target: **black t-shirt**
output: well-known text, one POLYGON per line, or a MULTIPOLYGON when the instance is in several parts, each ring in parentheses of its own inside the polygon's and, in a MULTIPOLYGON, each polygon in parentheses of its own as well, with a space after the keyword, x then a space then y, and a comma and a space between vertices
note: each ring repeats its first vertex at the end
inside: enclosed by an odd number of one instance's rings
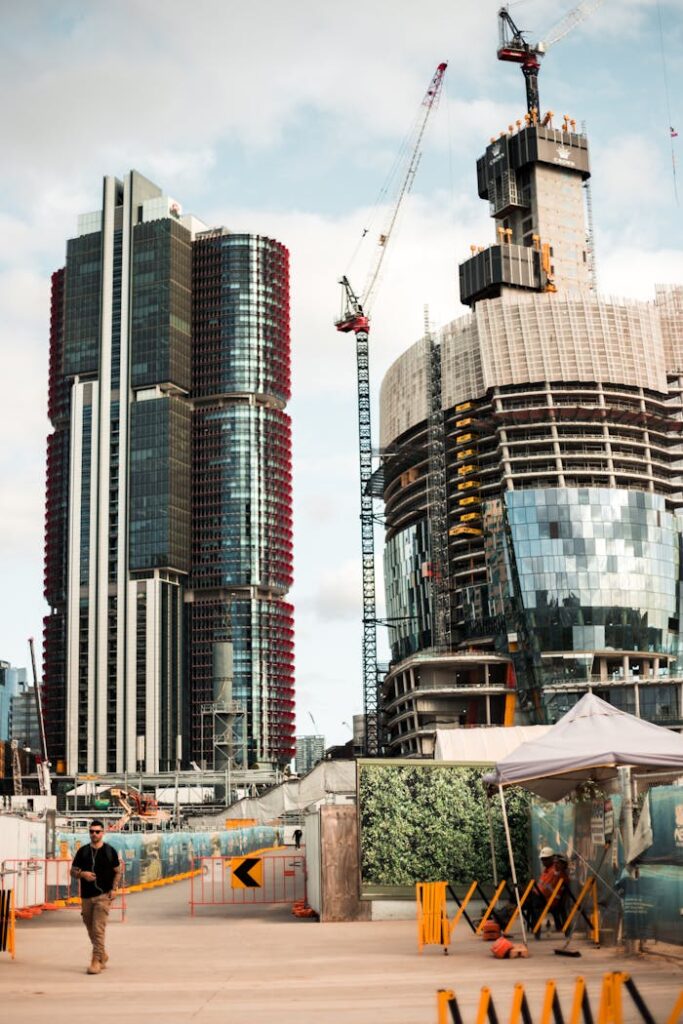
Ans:
POLYGON ((105 842, 99 849, 95 849, 89 844, 83 846, 78 849, 73 859, 72 866, 83 871, 94 872, 97 880, 94 882, 80 878, 81 898, 91 898, 111 891, 113 887, 115 869, 119 864, 119 857, 115 848, 105 842))

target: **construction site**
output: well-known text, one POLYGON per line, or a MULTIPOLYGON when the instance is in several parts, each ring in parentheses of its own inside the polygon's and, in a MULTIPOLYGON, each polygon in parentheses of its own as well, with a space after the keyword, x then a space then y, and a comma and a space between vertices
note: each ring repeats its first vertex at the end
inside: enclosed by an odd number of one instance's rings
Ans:
MULTIPOLYGON (((98 986, 105 1020, 146 1016, 173 1021, 369 1021, 540 1024, 680 1024, 683 1020, 683 561, 683 285, 660 286, 650 302, 601 295, 593 232, 589 141, 581 123, 541 105, 541 58, 601 6, 601 0, 582 0, 535 44, 506 6, 499 9, 497 59, 521 67, 527 109, 473 160, 473 182, 493 221, 493 243, 463 252, 458 281, 465 314, 437 328, 425 309, 424 333, 398 355, 378 386, 370 377, 372 312, 402 209, 417 176, 427 128, 438 109, 448 65, 437 63, 394 174, 394 192, 362 292, 345 273, 336 331, 354 337, 357 373, 362 589, 362 734, 299 778, 289 767, 294 732, 293 609, 284 599, 292 582, 288 254, 279 242, 199 225, 175 212, 166 245, 173 254, 178 374, 185 375, 188 338, 176 324, 192 280, 195 288, 194 390, 132 377, 131 408, 149 446, 195 453, 168 477, 180 529, 176 570, 163 567, 144 519, 125 558, 110 524, 97 542, 116 551, 121 578, 103 592, 71 524, 69 564, 45 561, 52 612, 46 630, 48 685, 39 684, 30 640, 40 751, 28 761, 14 741, 10 750, 12 786, 0 809, 0 993, 10 1019, 76 1021, 93 1014, 82 986, 98 986), (114 892, 102 978, 84 981, 86 938, 80 921, 81 889, 70 868, 96 816, 124 866, 121 890, 114 892), (231 273, 268 281, 273 335, 253 363, 238 327, 232 337, 245 359, 225 360, 217 325, 231 273), (256 476, 227 479, 227 452, 247 452, 255 437, 265 458, 256 476), (253 495, 254 535, 237 522, 246 492, 253 495), (382 544, 386 617, 378 613, 378 546, 382 544), (381 663, 377 630, 387 629, 389 664, 381 663), (94 644, 98 615, 107 620, 107 645, 94 644), (378 438, 370 413, 379 390, 378 438), (540 884, 551 863, 555 874, 547 892, 540 884), (118 685, 135 668, 136 688, 118 685), (162 634, 163 658, 149 653, 162 634)), ((70 384, 80 401, 69 422, 54 371, 48 533, 69 532, 56 493, 66 485, 68 432, 78 420, 79 525, 90 515, 86 435, 97 412, 88 351, 69 352, 59 321, 52 347, 80 361, 70 384)), ((93 230, 110 226, 115 268, 131 201, 139 204, 139 239, 162 235, 172 200, 134 170, 123 183, 105 178, 103 210, 85 216, 69 257, 92 265, 93 230)), ((135 461, 145 510, 168 481, 144 480, 143 455, 135 461)), ((106 478, 111 509, 120 483, 115 466, 106 478)))

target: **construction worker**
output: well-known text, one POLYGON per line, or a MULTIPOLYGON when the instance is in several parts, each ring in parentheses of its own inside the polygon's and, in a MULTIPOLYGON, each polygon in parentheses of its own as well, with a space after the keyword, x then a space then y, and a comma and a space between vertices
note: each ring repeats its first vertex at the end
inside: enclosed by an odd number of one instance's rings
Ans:
POLYGON ((96 819, 91 822, 89 827, 90 843, 79 848, 73 858, 70 875, 80 881, 81 915, 92 944, 92 958, 87 970, 87 974, 99 974, 106 965, 108 958, 105 948, 105 932, 110 908, 120 885, 123 868, 115 848, 104 842, 104 823, 96 819))
POLYGON ((557 893, 550 908, 554 921, 556 930, 560 931, 566 918, 565 907, 565 886, 569 884, 566 858, 555 854, 552 848, 547 846, 542 848, 539 854, 543 871, 534 886, 526 905, 529 907, 528 924, 533 927, 561 878, 565 884, 557 893))

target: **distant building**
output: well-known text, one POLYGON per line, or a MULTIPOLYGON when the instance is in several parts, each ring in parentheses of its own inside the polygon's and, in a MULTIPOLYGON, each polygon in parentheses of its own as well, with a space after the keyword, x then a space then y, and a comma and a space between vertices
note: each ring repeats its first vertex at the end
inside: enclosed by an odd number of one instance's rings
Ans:
POLYGON ((27 672, 25 668, 13 668, 8 661, 0 661, 0 741, 9 740, 12 734, 11 728, 12 718, 12 699, 21 689, 27 687, 27 672))
POLYGON ((296 737, 296 751, 295 766, 297 774, 304 774, 307 772, 323 759, 325 752, 325 740, 323 735, 305 735, 296 737))
POLYGON ((353 729, 353 750, 354 756, 362 756, 366 746, 366 720, 364 714, 357 714, 352 717, 353 729))
POLYGON ((9 662, 4 661, 0 661, 0 741, 9 739, 10 707, 11 698, 13 691, 9 674, 11 670, 9 662))
POLYGON ((17 740, 20 749, 29 750, 34 753, 41 753, 41 744, 37 710, 34 687, 27 685, 25 670, 14 670, 24 675, 17 683, 17 688, 11 699, 10 724, 10 740, 17 740))

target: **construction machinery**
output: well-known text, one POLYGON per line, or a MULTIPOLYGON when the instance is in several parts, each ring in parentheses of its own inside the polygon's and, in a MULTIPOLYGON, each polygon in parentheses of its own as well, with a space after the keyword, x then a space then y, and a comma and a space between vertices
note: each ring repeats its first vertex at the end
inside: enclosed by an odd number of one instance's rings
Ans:
POLYGON ((421 144, 430 114, 438 102, 447 65, 444 61, 439 64, 426 92, 411 138, 405 148, 406 162, 387 225, 378 238, 378 250, 362 296, 357 295, 346 276, 342 277, 342 314, 334 324, 341 333, 354 333, 356 339, 360 476, 363 606, 363 637, 362 660, 364 713, 366 721, 366 755, 377 756, 381 747, 378 697, 377 636, 373 498, 367 489, 372 473, 372 447, 370 401, 369 358, 370 304, 375 294, 380 272, 403 201, 411 189, 421 157, 421 144))
POLYGON ((108 826, 108 832, 121 831, 131 820, 136 819, 148 823, 157 824, 170 820, 170 812, 165 809, 160 808, 156 799, 150 795, 144 794, 129 785, 127 788, 112 788, 109 792, 123 810, 122 816, 108 826))
POLYGON ((499 23, 499 44, 497 55, 499 60, 520 64, 525 81, 528 113, 532 120, 540 119, 540 103, 538 83, 538 77, 540 70, 540 61, 550 48, 599 7, 605 0, 583 0, 579 4, 564 15, 545 35, 543 40, 532 44, 525 39, 525 30, 520 30, 512 19, 507 5, 500 8, 498 13, 499 23))

